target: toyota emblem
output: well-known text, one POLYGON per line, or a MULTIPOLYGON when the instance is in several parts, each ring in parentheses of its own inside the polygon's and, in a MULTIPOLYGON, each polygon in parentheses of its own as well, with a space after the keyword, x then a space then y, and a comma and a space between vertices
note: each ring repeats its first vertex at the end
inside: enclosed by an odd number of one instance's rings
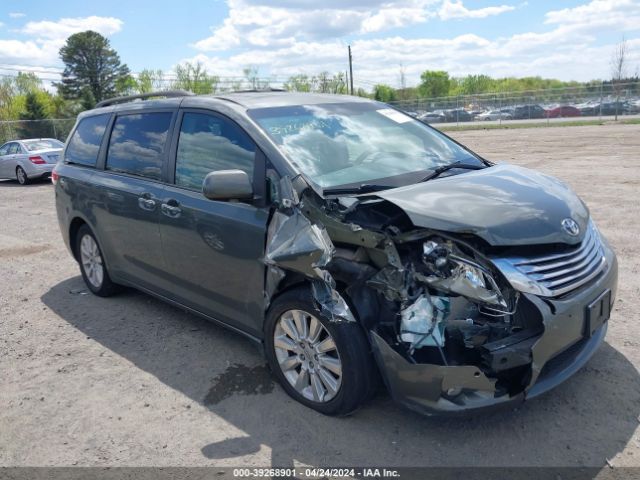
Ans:
POLYGON ((562 227, 565 231, 567 233, 572 236, 577 236, 580 232, 580 228, 576 221, 575 221, 571 218, 564 218, 561 223, 562 227))

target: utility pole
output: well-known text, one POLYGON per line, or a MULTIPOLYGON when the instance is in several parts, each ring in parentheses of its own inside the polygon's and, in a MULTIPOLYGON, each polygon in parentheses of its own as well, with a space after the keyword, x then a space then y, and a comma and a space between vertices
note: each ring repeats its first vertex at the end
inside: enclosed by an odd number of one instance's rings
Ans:
POLYGON ((352 46, 348 45, 348 49, 349 69, 349 73, 350 91, 351 95, 354 95, 353 79, 352 58, 351 47, 352 46))

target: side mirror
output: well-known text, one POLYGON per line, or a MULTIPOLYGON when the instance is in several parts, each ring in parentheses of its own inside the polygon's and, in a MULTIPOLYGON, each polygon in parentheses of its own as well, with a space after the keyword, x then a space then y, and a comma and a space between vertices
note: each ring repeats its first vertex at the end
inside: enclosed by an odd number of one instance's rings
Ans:
POLYGON ((241 170, 221 170, 210 172, 205 178, 203 182, 203 195, 210 200, 244 200, 253 198, 253 190, 251 181, 247 173, 241 170))

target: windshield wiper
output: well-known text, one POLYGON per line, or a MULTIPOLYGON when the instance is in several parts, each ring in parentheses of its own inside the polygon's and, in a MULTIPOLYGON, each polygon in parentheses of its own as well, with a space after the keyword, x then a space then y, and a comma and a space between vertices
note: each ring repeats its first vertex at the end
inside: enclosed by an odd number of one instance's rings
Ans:
POLYGON ((424 182, 438 177, 443 173, 449 170, 453 169, 457 169, 478 170, 486 168, 488 166, 484 165, 468 164, 461 161, 457 161, 450 164, 439 167, 435 169, 429 174, 420 180, 418 183, 424 182))
POLYGON ((389 189, 394 188, 393 186, 372 184, 362 184, 357 186, 343 187, 331 188, 323 189, 323 195, 361 194, 380 191, 389 189))

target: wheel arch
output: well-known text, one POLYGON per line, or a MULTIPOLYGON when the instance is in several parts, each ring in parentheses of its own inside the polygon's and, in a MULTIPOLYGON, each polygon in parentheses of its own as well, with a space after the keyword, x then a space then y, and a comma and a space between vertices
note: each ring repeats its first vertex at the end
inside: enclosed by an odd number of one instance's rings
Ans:
POLYGON ((91 228, 87 222, 82 218, 77 216, 70 222, 69 231, 69 245, 74 258, 77 262, 79 260, 78 256, 77 247, 77 236, 78 232, 83 225, 87 225, 90 229, 91 228))
MULTIPOLYGON (((300 288, 307 288, 311 291, 311 280, 307 277, 298 273, 290 271, 285 271, 285 276, 280 282, 277 289, 270 298, 269 306, 265 312, 265 320, 263 323, 263 331, 266 324, 266 316, 269 308, 277 298, 292 290, 300 288)), ((366 309, 358 299, 352 298, 347 289, 348 285, 342 281, 337 281, 335 289, 340 293, 351 309, 357 323, 363 330, 368 338, 368 330, 370 319, 361 317, 368 317, 371 309, 366 309)), ((377 314, 377 308, 372 314, 377 314)))

